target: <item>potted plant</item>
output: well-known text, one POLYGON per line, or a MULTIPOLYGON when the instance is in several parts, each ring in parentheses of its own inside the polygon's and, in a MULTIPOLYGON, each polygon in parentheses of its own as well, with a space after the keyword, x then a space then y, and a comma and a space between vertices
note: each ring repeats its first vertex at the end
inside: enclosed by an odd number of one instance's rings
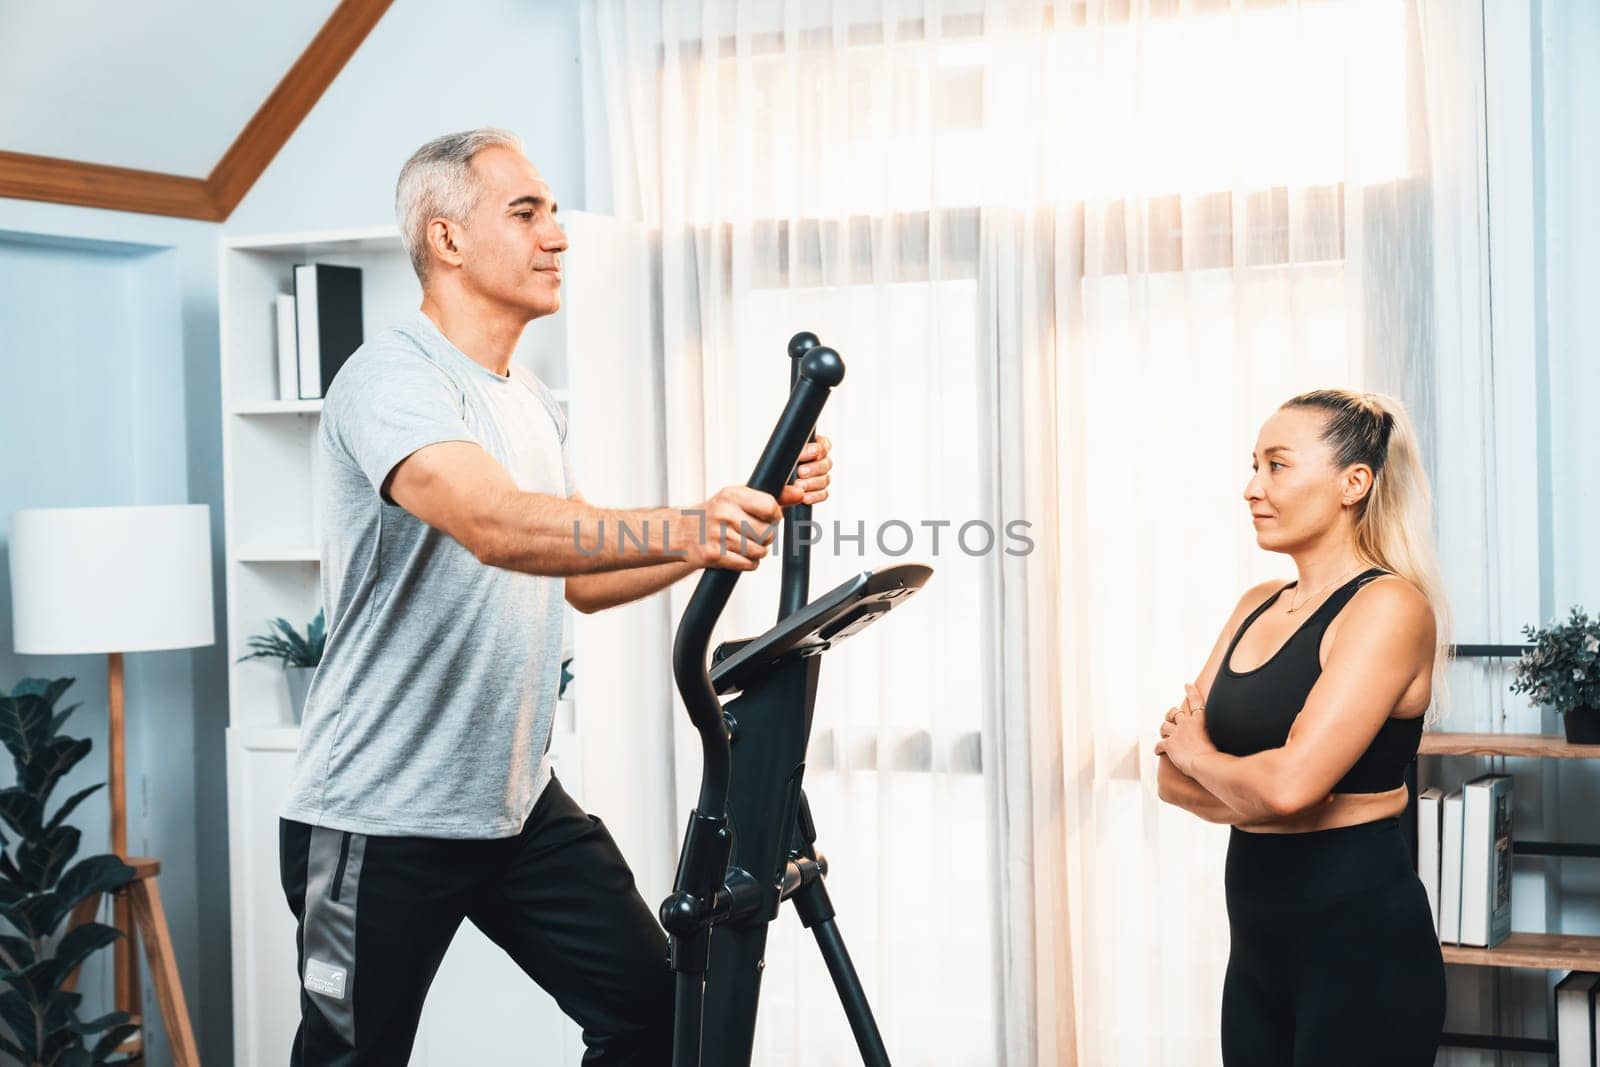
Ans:
POLYGON ((326 641, 324 612, 320 609, 303 636, 282 617, 271 620, 272 629, 266 633, 251 636, 246 644, 254 651, 240 658, 240 662, 255 658, 280 659, 283 663, 294 723, 300 723, 312 676, 324 653, 326 641))
POLYGON ((1563 718, 1567 741, 1576 744, 1600 744, 1600 616, 1592 620, 1576 605, 1565 622, 1553 622, 1541 628, 1526 626, 1522 632, 1534 646, 1516 662, 1512 693, 1529 693, 1535 703, 1553 707, 1563 718))
POLYGON ((566 653, 561 664, 553 730, 560 732, 571 732, 575 730, 575 704, 568 694, 569 687, 574 680, 574 675, 570 669, 574 656, 570 653, 566 653))
POLYGON ((62 988, 87 958, 122 936, 114 927, 93 921, 75 925, 57 937, 57 929, 80 902, 126 885, 136 873, 116 855, 96 855, 67 866, 79 847, 80 831, 64 819, 103 782, 77 791, 47 815, 51 793, 65 774, 91 751, 91 741, 60 735, 59 730, 77 705, 56 712, 55 702, 74 680, 64 679, 25 679, 7 695, 0 695, 0 739, 13 757, 16 785, 0 791, 0 817, 6 829, 0 836, 0 917, 11 932, 0 936, 0 1018, 9 1034, 0 1038, 0 1050, 17 1063, 40 1067, 106 1064, 137 1027, 126 1012, 112 1012, 92 1020, 79 1020, 77 1013, 83 995, 62 988))

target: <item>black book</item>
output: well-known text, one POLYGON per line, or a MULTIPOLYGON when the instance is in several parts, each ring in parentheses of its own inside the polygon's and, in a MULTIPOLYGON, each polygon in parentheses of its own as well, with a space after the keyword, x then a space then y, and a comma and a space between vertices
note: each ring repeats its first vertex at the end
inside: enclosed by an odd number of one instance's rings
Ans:
POLYGON ((363 341, 361 268, 320 264, 301 264, 294 267, 299 383, 300 399, 315 399, 324 397, 338 371, 363 341))

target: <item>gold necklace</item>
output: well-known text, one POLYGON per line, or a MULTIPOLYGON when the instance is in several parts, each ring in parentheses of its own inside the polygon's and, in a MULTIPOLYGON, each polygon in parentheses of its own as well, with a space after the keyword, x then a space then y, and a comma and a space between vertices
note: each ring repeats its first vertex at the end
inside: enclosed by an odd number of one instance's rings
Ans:
POLYGON ((1325 585, 1297 605, 1293 603, 1293 597, 1290 604, 1286 609, 1286 614, 1294 614, 1300 610, 1336 584, 1358 573, 1364 568, 1358 564, 1356 568, 1336 578, 1325 585))

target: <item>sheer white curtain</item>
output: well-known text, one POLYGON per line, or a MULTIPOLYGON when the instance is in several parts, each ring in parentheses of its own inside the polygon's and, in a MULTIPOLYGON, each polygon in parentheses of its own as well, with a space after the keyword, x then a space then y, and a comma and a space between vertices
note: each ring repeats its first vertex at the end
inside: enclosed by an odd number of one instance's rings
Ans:
MULTIPOLYGON (((658 233, 669 498, 686 501, 745 474, 785 390, 783 344, 795 329, 811 329, 842 352, 850 370, 822 420, 839 458, 813 581, 817 589, 902 547, 937 570, 919 600, 827 660, 808 779, 842 921, 898 1063, 1191 1063, 1213 1061, 1227 930, 1221 901, 1224 832, 1158 803, 1150 754, 1161 712, 1182 694, 1243 587, 1291 567, 1256 550, 1240 497, 1258 424, 1294 391, 1331 384, 1425 393, 1434 312, 1432 170, 1420 20, 1408 0, 782 3, 778 0, 636 4, 600 1, 586 11, 591 198, 658 233), (973 519, 998 532, 995 550, 970 555, 954 534, 973 519), (834 541, 833 521, 865 532, 865 547, 834 541), (1004 533, 1018 519, 1033 551, 1004 533)), ((851 1043, 824 972, 792 925, 776 937, 765 980, 760 1063, 849 1062, 851 1043)), ((769 622, 776 568, 743 583, 726 632, 755 633, 769 622)), ((680 746, 680 798, 696 777, 694 750, 680 746)))
POLYGON ((1291 563, 1257 551, 1240 496, 1258 426, 1282 399, 1311 387, 1401 388, 1390 370, 1418 353, 1418 324, 1429 312, 1429 156, 1415 10, 1396 3, 1089 4, 1053 27, 1042 94, 1062 131, 1046 161, 1066 224, 1058 223, 1054 317, 1063 494, 1064 709, 1066 713, 1068 889, 1081 1063, 1216 1063, 1220 991, 1227 953, 1222 867, 1227 832, 1158 802, 1150 753, 1160 715, 1197 671, 1239 593, 1254 580, 1293 573, 1291 563))
MULTIPOLYGON (((1419 19, 1427 72, 1431 175, 1429 195, 1436 224, 1431 235, 1432 314, 1424 320, 1430 334, 1418 348, 1424 357, 1407 369, 1405 387, 1424 397, 1417 415, 1437 499, 1441 560, 1458 644, 1520 643, 1520 626, 1539 617, 1539 573, 1537 479, 1527 474, 1537 468, 1533 353, 1508 353, 1495 360, 1491 314, 1483 38, 1480 15, 1448 0, 1426 0, 1419 19)), ((1523 699, 1509 697, 1504 663, 1463 659, 1450 667, 1450 707, 1442 728, 1460 731, 1541 731, 1538 712, 1523 699)))
MULTIPOLYGON (((936 573, 926 593, 827 657, 821 677, 806 783, 840 924, 896 1063, 985 1063, 995 1058, 991 839, 979 740, 995 687, 988 600, 993 566, 984 541, 1005 535, 992 521, 977 348, 977 214, 969 200, 956 212, 934 197, 926 159, 951 150, 941 131, 953 120, 978 113, 919 34, 907 43, 897 20, 861 25, 803 7, 601 4, 590 10, 588 66, 596 72, 611 185, 589 200, 650 224, 659 239, 668 499, 689 502, 746 477, 788 390, 787 340, 806 329, 840 350, 848 369, 818 428, 833 440, 838 464, 832 498, 814 511, 822 539, 813 550, 813 594, 863 569, 901 560, 929 561, 936 573)), ((762 1064, 849 1062, 854 1043, 810 937, 787 912, 769 947, 756 1049, 762 1064)), ((743 580, 721 626, 724 638, 758 633, 773 621, 778 573, 776 563, 743 580)), ((678 797, 680 826, 698 780, 699 746, 680 718, 678 797)), ((687 600, 688 584, 674 592, 674 618, 687 600)))

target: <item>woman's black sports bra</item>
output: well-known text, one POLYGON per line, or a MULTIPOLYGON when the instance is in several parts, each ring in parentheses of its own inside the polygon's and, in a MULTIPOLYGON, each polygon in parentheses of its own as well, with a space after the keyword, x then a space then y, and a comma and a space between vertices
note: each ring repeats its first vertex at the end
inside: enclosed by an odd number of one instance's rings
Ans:
MULTIPOLYGON (((1232 656, 1242 634, 1294 583, 1283 587, 1245 619, 1231 641, 1206 700, 1206 726, 1217 749, 1237 757, 1283 746, 1292 724, 1321 673, 1320 646, 1328 625, 1364 584, 1389 572, 1373 567, 1339 588, 1294 632, 1283 646, 1258 668, 1244 673, 1231 670, 1232 656)), ((1331 791, 1335 793, 1378 793, 1403 785, 1405 770, 1416 756, 1422 731, 1422 716, 1387 719, 1365 752, 1331 791)))

